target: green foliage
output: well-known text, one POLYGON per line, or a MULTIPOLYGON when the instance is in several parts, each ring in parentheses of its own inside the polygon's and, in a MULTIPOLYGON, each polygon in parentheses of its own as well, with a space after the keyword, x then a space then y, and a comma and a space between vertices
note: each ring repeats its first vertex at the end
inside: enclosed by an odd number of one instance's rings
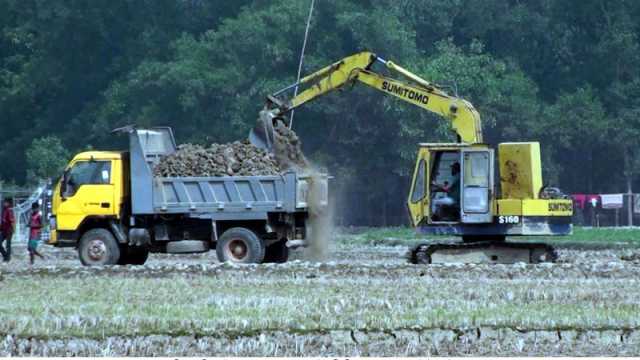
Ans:
POLYGON ((34 179, 45 179, 58 177, 70 158, 70 153, 62 144, 59 138, 52 136, 34 139, 29 147, 26 151, 28 170, 34 179))
MULTIPOLYGON (((451 38, 436 43, 436 50, 434 55, 428 59, 421 72, 428 78, 435 82, 449 87, 451 93, 473 100, 474 106, 481 110, 481 115, 483 122, 483 128, 490 143, 495 143, 509 139, 527 137, 527 128, 538 113, 537 87, 518 67, 506 61, 496 59, 485 51, 484 44, 477 40, 473 40, 468 46, 462 47, 456 46, 451 38)), ((447 123, 439 122, 443 128, 448 128, 447 123)))
MULTIPOLYGON (((92 144, 97 150, 125 146, 108 131, 126 124, 174 126, 179 142, 224 142, 244 137, 253 124, 266 96, 294 81, 309 2, 296 0, 254 1, 215 1, 137 0, 48 2, 39 0, 0 0, 0 77, 0 155, 2 179, 24 182, 27 174, 26 150, 32 139, 54 135, 73 152, 92 144)), ((582 2, 507 2, 499 0, 326 0, 316 4, 303 72, 310 72, 357 51, 368 49, 444 86, 473 103, 482 116, 486 143, 495 144, 502 141, 542 141, 545 182, 562 187, 566 192, 619 192, 637 183, 635 174, 640 170, 640 56, 639 26, 640 2, 587 0, 582 2)), ((334 184, 343 192, 345 216, 356 222, 371 222, 381 214, 402 214, 417 142, 453 140, 446 121, 365 87, 354 87, 315 101, 296 112, 295 129, 302 137, 306 152, 337 176, 334 184), (366 209, 368 220, 356 220, 349 207, 355 200, 366 209)))

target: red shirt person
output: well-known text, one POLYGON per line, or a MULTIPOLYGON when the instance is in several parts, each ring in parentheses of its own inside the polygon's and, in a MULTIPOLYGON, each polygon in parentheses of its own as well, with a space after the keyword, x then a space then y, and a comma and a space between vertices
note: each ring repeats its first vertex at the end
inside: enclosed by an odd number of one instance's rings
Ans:
POLYGON ((11 241, 15 228, 15 218, 14 213, 12 208, 13 204, 13 200, 9 198, 3 200, 2 208, 2 212, 0 226, 0 252, 2 255, 4 261, 6 262, 10 261, 11 255, 11 241), (6 242, 6 248, 2 245, 6 242))
POLYGON ((33 265, 35 260, 35 255, 43 259, 44 259, 44 256, 40 254, 37 250, 40 240, 41 230, 43 226, 42 219, 42 212, 41 214, 39 203, 36 202, 32 204, 32 210, 29 223, 30 232, 29 237, 28 245, 28 249, 30 260, 30 264, 33 265))
POLYGON ((42 213, 39 211, 35 211, 31 214, 29 226, 30 228, 30 232, 29 239, 40 239, 41 229, 43 225, 42 224, 42 213))

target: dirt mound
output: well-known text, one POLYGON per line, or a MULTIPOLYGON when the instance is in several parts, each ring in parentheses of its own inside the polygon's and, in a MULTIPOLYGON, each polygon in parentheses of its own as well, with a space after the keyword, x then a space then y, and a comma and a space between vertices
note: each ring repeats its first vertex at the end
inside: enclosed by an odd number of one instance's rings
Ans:
POLYGON ((154 169, 154 175, 162 177, 179 177, 190 176, 194 177, 225 176, 275 175, 280 173, 281 169, 275 157, 267 152, 254 146, 247 141, 241 142, 237 141, 229 144, 213 144, 206 148, 200 145, 186 144, 180 145, 175 153, 163 158, 154 169))
POLYGON ((301 143, 296 133, 281 123, 275 129, 275 141, 273 153, 267 151, 254 146, 247 140, 224 144, 213 144, 208 147, 204 147, 200 145, 188 144, 180 145, 175 153, 165 157, 154 167, 154 175, 159 177, 240 176, 263 175, 275 175, 288 170, 300 172, 307 172, 309 165, 302 151, 301 143))

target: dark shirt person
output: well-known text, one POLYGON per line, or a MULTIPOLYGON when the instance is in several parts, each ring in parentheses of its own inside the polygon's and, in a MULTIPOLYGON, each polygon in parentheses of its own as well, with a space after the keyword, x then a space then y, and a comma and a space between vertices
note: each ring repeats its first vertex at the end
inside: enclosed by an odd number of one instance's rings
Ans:
POLYGON ((16 224, 13 209, 13 200, 9 198, 3 200, 2 207, 2 213, 0 217, 0 252, 5 262, 9 262, 11 258, 11 242, 15 229, 16 224), (6 243, 5 247, 2 245, 6 243))
POLYGON ((459 206, 460 200, 460 163, 456 162, 451 165, 451 174, 453 178, 448 190, 448 194, 459 206))
POLYGON ((432 184, 433 192, 444 192, 447 196, 433 200, 433 206, 436 216, 441 220, 455 220, 457 217, 457 212, 459 208, 460 200, 460 166, 459 162, 456 162, 451 165, 451 184, 446 181, 442 185, 432 184))

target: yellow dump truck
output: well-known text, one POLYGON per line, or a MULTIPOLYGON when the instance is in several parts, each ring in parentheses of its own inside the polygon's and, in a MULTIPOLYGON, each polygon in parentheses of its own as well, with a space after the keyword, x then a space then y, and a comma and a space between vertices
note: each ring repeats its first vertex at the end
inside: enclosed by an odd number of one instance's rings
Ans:
POLYGON ((129 135, 130 147, 128 151, 91 151, 77 154, 67 166, 53 193, 50 244, 57 247, 77 247, 80 261, 86 265, 144 264, 150 252, 169 253, 198 253, 215 249, 219 260, 243 263, 282 262, 287 261, 289 248, 306 244, 308 209, 307 199, 312 181, 318 190, 321 205, 327 205, 326 176, 305 177, 294 172, 271 176, 177 177, 155 177, 152 169, 162 157, 177 151, 171 128, 140 129, 128 127, 119 130, 129 135))

